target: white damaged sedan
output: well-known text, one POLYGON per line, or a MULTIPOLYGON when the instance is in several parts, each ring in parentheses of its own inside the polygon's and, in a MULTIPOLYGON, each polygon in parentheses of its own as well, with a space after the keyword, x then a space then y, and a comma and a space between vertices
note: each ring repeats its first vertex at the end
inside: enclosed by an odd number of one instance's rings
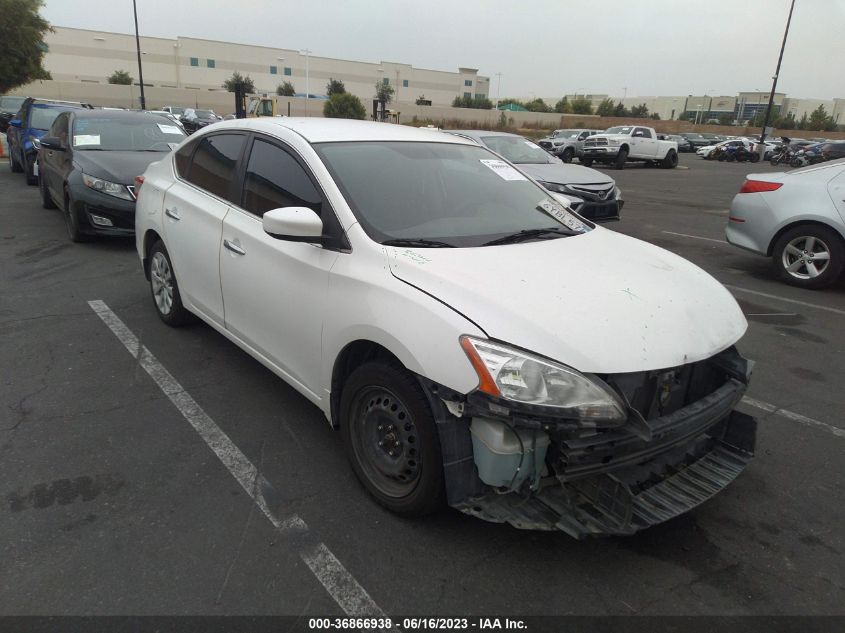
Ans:
POLYGON ((424 515, 446 503, 474 516, 523 528, 561 530, 577 538, 600 534, 629 534, 684 513, 714 495, 740 474, 754 452, 756 421, 733 410, 747 388, 751 365, 734 348, 748 325, 729 291, 695 265, 655 246, 597 227, 566 208, 530 177, 485 148, 454 135, 388 124, 337 120, 284 118, 222 122, 194 134, 166 159, 149 166, 139 190, 136 217, 137 248, 160 319, 174 327, 198 317, 260 361, 321 409, 342 435, 353 470, 375 500, 403 515, 424 515))

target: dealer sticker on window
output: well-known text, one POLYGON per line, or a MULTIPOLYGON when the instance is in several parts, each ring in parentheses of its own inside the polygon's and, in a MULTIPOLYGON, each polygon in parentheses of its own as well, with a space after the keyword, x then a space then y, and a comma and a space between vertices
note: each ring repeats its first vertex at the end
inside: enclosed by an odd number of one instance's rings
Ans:
POLYGON ((73 140, 74 146, 95 145, 100 145, 100 135, 74 135, 73 140))
POLYGON ((583 233, 586 229, 585 225, 568 212, 563 206, 547 198, 540 201, 537 206, 571 230, 583 233))
POLYGON ((164 124, 157 124, 161 132, 167 134, 171 134, 182 135, 182 132, 177 126, 164 124))
POLYGON ((496 173, 498 175, 504 180, 511 181, 524 181, 528 179, 513 167, 504 161, 495 159, 481 159, 480 162, 496 173))

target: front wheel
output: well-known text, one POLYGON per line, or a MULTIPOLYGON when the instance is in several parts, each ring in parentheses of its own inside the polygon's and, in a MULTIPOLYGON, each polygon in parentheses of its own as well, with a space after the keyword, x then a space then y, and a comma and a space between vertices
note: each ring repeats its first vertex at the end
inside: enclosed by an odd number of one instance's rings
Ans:
POLYGON ((152 247, 150 251, 148 261, 151 292, 156 310, 160 319, 169 326, 176 327, 187 324, 194 320, 193 315, 183 306, 179 289, 168 252, 163 242, 159 240, 152 247))
POLYGON ((616 169, 620 170, 624 169, 627 160, 628 154, 628 150, 624 149, 621 149, 618 154, 614 162, 616 169))
POLYGON ((795 227, 787 231, 777 240, 772 252, 772 261, 774 272, 781 280, 793 285, 809 289, 816 289, 828 286, 838 279, 845 263, 845 247, 842 240, 834 231, 820 225, 805 225, 795 227))
POLYGON ((341 431, 347 454, 355 474, 373 497, 390 511, 407 516, 422 516, 441 508, 445 498, 442 457, 437 429, 429 404, 417 380, 403 368, 380 362, 368 362, 354 371, 343 386, 340 410, 341 431))
POLYGON ((661 163, 661 167, 665 169, 670 169, 675 168, 678 164, 678 156, 675 151, 670 149, 664 158, 661 163))
POLYGON ((574 155, 573 148, 566 148, 562 153, 560 157, 563 162, 568 164, 572 162, 574 155))

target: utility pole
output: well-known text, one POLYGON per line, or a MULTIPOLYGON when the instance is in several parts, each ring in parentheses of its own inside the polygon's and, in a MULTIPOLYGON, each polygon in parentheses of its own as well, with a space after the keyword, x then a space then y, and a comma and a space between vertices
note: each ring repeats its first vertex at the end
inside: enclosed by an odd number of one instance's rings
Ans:
POLYGON ((140 94, 140 106, 142 110, 146 110, 143 75, 142 68, 139 34, 137 12, 136 0, 133 0, 133 6, 136 41, 136 48, 139 74, 140 94))
POLYGON ((498 112, 500 93, 502 73, 498 72, 496 75, 498 79, 497 83, 496 100, 496 109, 498 112))
POLYGON ((766 135, 766 129, 769 123, 775 95, 777 83, 779 75, 791 20, 796 0, 792 0, 778 60, 774 76, 772 77, 773 81, 769 100, 760 137, 761 152, 765 152, 765 148, 764 143, 766 135))
POLYGON ((308 105, 310 96, 309 75, 309 56, 313 51, 306 48, 300 51, 305 54, 306 62, 306 93, 305 112, 305 116, 308 117, 308 105))

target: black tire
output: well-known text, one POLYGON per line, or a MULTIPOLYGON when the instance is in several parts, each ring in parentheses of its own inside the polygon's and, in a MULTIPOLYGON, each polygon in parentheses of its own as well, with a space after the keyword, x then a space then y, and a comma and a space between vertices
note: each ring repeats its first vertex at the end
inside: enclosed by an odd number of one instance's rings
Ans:
POLYGON ((674 150, 670 149, 660 164, 661 168, 666 169, 672 169, 678 166, 678 154, 674 150))
POLYGON ((718 161, 721 162, 725 162, 727 159, 727 155, 723 153, 720 153, 717 158, 718 161))
POLYGON ((614 162, 615 168, 619 170, 623 170, 628 156, 628 150, 624 148, 621 148, 614 162))
POLYGON ((74 204, 66 188, 64 199, 64 209, 65 223, 69 238, 72 242, 79 243, 89 241, 90 237, 81 231, 79 219, 77 212, 74 208, 74 204))
POLYGON ((802 164, 800 159, 794 159, 790 162, 790 166, 794 168, 800 168, 802 164))
POLYGON ((772 262, 773 270, 780 280, 792 285, 808 289, 819 289, 830 285, 838 279, 845 264, 845 244, 840 236, 833 230, 823 226, 807 224, 794 227, 786 231, 777 240, 772 249, 772 262), (800 246, 801 239, 812 238, 816 241, 813 250, 806 253, 800 246), (809 260, 818 275, 811 278, 811 269, 805 264, 797 264, 801 257, 807 258, 811 253, 814 257, 809 260), (827 252, 828 260, 818 259, 819 253, 827 252), (787 252, 790 243, 796 248, 797 252, 787 252), (796 270, 789 272, 790 264, 797 265, 796 270))
POLYGON ((10 150, 8 157, 11 171, 14 173, 21 173, 23 170, 19 163, 15 160, 12 152, 10 150))
POLYGON ((591 167, 593 163, 593 160, 589 158, 579 158, 579 160, 580 164, 586 167, 591 167))
POLYGON ((735 154, 731 153, 726 156, 726 161, 729 162, 734 162, 737 160, 735 154))
POLYGON ((771 157, 769 161, 771 166, 776 166, 778 165, 780 161, 779 157, 771 157))
POLYGON ((44 178, 39 178, 39 188, 41 197, 42 207, 45 209, 55 209, 56 206, 50 195, 49 191, 46 186, 46 182, 44 178))
POLYGON ((152 245, 147 258, 147 265, 149 269, 150 288, 154 306, 159 317, 164 323, 172 327, 179 327, 195 321, 196 317, 184 307, 173 267, 166 248, 162 241, 158 240, 152 245))
POLYGON ((31 186, 35 186, 38 185, 39 178, 34 172, 35 158, 30 159, 25 157, 25 175, 26 183, 31 186))
POLYGON ((442 508, 445 498, 443 468, 438 431, 427 399, 415 377, 401 367, 376 361, 363 364, 351 374, 343 386, 340 407, 341 431, 348 458, 357 477, 376 501, 391 511, 404 516, 423 516, 442 508))
POLYGON ((568 164, 572 162, 574 156, 574 152, 572 148, 568 147, 561 153, 560 157, 563 162, 568 164))
POLYGON ((760 158, 759 153, 755 152, 751 152, 749 156, 749 161, 752 163, 756 163, 760 161, 760 158))

